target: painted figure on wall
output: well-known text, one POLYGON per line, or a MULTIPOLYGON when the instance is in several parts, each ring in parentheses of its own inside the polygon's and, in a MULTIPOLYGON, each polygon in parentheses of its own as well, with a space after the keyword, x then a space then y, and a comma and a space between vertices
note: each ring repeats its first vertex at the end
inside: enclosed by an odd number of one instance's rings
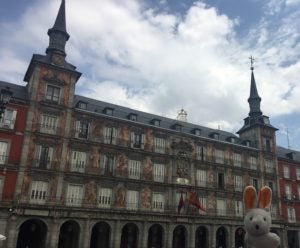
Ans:
POLYGON ((91 151, 90 159, 91 161, 91 167, 94 168, 99 168, 99 165, 100 155, 97 148, 95 147, 93 147, 91 151))
POLYGON ((118 186, 117 191, 116 189, 115 199, 115 203, 116 207, 124 207, 125 205, 125 188, 122 186, 118 186))
POLYGON ((118 155, 117 166, 116 170, 118 175, 123 176, 127 176, 128 172, 128 167, 127 163, 128 163, 127 157, 123 154, 118 155))
POLYGON ((97 186, 95 182, 96 181, 90 181, 86 186, 86 203, 90 204, 94 204, 96 202, 96 198, 97 186))
POLYGON ((151 159, 148 157, 147 156, 145 163, 144 162, 143 172, 144 178, 148 180, 152 180, 153 175, 152 177, 153 165, 151 159))
POLYGON ((149 187, 147 187, 143 189, 141 193, 141 207, 143 208, 147 208, 147 209, 151 207, 151 195, 152 193, 149 187))

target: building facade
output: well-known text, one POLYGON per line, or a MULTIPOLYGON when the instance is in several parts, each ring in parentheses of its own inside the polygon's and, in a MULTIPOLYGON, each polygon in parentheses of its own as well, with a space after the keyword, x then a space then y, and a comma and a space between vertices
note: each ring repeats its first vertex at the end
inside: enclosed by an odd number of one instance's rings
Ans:
MULTIPOLYGON (((65 11, 65 2, 62 0, 54 26, 48 30, 49 44, 45 55, 33 55, 24 79, 28 83, 26 87, 19 86, 13 90, 15 96, 17 90, 24 92, 20 99, 24 101, 25 115, 22 149, 18 163, 17 178, 14 190, 14 197, 8 208, 1 208, 2 223, 0 231, 7 236, 7 240, 1 243, 2 247, 12 248, 35 247, 63 248, 130 247, 134 248, 167 247, 181 248, 188 247, 206 248, 217 247, 245 247, 244 240, 242 191, 245 185, 252 185, 258 189, 263 185, 269 185, 273 190, 272 216, 273 220, 272 230, 281 237, 282 247, 286 247, 283 235, 286 226, 281 216, 281 207, 279 199, 277 171, 275 128, 271 125, 268 117, 264 115, 260 109, 260 101, 252 67, 249 103, 250 111, 237 135, 227 132, 188 123, 183 119, 175 120, 91 99, 75 94, 76 83, 81 75, 74 66, 66 61, 65 46, 69 38, 66 28, 65 11)), ((17 122, 23 118, 17 114, 17 122)))
POLYGON ((277 150, 278 158, 279 186, 281 198, 282 216, 286 223, 285 229, 286 233, 288 247, 292 247, 299 248, 300 246, 300 181, 300 152, 292 150, 281 147, 278 147, 277 150))

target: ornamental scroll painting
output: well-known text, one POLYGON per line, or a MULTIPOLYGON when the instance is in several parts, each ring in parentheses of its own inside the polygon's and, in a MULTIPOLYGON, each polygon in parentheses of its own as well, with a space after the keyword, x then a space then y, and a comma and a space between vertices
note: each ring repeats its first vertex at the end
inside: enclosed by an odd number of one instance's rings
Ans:
POLYGON ((189 159, 187 153, 183 151, 179 151, 176 158, 177 172, 177 173, 180 178, 184 178, 188 177, 189 173, 189 159))

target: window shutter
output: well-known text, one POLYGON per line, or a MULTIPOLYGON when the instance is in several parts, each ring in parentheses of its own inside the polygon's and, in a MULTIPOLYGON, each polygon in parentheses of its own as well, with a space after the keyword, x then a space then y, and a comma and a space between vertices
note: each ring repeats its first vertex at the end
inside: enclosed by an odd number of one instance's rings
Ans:
POLYGON ((48 153, 47 166, 48 169, 51 168, 52 159, 53 153, 53 147, 49 147, 48 149, 48 153))
POLYGON ((10 129, 13 129, 14 127, 16 118, 17 112, 18 111, 14 110, 13 109, 12 116, 10 123, 10 129))
POLYGON ((135 138, 135 133, 133 132, 131 132, 131 141, 130 139, 131 143, 131 148, 135 147, 134 146, 135 138))
POLYGON ((144 149, 145 141, 145 134, 141 134, 141 149, 144 149))
POLYGON ((112 144, 116 144, 118 133, 118 129, 116 128, 112 128, 112 144))
POLYGON ((105 169, 105 165, 107 161, 107 156, 106 155, 102 155, 101 158, 101 159, 100 174, 103 175, 104 175, 105 169))
POLYGON ((78 138, 79 137, 80 129, 80 121, 75 121, 75 137, 78 138))

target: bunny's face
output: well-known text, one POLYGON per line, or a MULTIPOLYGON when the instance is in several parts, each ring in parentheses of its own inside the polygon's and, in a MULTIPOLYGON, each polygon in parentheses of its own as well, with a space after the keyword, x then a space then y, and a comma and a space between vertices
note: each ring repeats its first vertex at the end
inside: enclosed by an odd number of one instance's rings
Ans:
POLYGON ((263 209, 255 208, 257 209, 253 209, 249 210, 244 219, 244 226, 248 233, 254 236, 259 236, 267 233, 270 231, 271 221, 271 217, 269 212, 263 209))

